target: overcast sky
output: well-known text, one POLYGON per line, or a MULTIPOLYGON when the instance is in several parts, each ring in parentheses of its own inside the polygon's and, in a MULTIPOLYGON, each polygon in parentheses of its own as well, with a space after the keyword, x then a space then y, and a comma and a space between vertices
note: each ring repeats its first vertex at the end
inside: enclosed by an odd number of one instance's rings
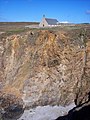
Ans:
POLYGON ((60 21, 66 21, 74 23, 85 23, 90 22, 90 0, 0 0, 0 21, 40 21, 43 15, 43 14, 48 18, 55 18, 60 21))

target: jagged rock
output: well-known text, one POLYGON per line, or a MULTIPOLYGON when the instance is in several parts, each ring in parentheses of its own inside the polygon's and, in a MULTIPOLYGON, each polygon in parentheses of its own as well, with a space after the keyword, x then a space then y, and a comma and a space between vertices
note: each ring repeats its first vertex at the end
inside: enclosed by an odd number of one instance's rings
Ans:
POLYGON ((86 29, 86 37, 81 38, 81 32, 82 28, 80 29, 59 30, 54 31, 46 30, 37 30, 33 31, 33 30, 17 34, 12 34, 8 35, 2 34, 4 36, 0 37, 0 41, 1 39, 0 46, 1 46, 0 57, 1 64, 0 65, 1 69, 0 70, 0 90, 3 95, 3 93, 8 94, 12 94, 18 97, 22 98, 26 106, 34 107, 40 105, 67 105, 73 102, 75 98, 77 98, 76 103, 77 105, 83 103, 87 100, 88 96, 87 94, 90 89, 90 67, 89 69, 90 63, 90 29, 86 29))
POLYGON ((0 114, 2 119, 5 120, 16 120, 23 114, 24 110, 23 105, 23 101, 22 100, 18 98, 13 95, 9 95, 11 94, 7 95, 4 95, 0 97, 0 114))
POLYGON ((12 104, 14 105, 11 105, 7 108, 4 109, 4 114, 3 112, 2 118, 5 120, 10 120, 11 119, 12 120, 16 120, 21 117, 22 113, 23 115, 24 110, 22 106, 17 104, 12 104))
POLYGON ((69 111, 68 115, 64 116, 62 116, 56 119, 57 120, 90 120, 90 101, 89 103, 85 103, 82 105, 78 107, 76 107, 73 109, 69 111))
POLYGON ((89 97, 88 101, 84 103, 77 106, 76 107, 69 111, 68 115, 62 116, 56 119, 57 120, 90 120, 90 94, 89 92, 89 97))

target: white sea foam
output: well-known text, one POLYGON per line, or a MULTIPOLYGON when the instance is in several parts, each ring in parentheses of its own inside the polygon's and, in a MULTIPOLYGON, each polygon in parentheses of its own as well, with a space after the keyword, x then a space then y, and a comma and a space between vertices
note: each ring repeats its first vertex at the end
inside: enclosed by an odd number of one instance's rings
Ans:
POLYGON ((26 120, 54 120, 60 116, 67 114, 69 110, 73 108, 74 106, 75 108, 75 104, 73 103, 71 104, 70 105, 65 107, 61 106, 48 106, 50 105, 44 106, 39 106, 34 109, 26 110, 25 109, 23 116, 22 114, 21 118, 17 119, 19 120, 23 120, 21 119, 26 120))

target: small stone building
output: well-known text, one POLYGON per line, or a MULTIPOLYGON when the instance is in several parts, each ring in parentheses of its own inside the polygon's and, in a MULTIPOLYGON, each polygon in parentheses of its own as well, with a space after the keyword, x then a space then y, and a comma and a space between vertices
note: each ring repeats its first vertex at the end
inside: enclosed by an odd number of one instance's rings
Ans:
POLYGON ((43 27, 54 26, 58 25, 58 23, 59 23, 57 19, 44 18, 46 17, 44 15, 39 25, 39 27, 43 27))

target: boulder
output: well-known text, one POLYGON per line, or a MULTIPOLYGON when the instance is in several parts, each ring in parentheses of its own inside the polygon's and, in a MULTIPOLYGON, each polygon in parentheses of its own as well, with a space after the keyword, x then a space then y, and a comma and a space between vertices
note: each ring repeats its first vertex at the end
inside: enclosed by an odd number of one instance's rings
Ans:
POLYGON ((20 116, 21 118, 21 114, 22 115, 24 111, 23 104, 22 100, 13 95, 4 95, 0 97, 0 113, 1 119, 6 120, 17 120, 20 116))

